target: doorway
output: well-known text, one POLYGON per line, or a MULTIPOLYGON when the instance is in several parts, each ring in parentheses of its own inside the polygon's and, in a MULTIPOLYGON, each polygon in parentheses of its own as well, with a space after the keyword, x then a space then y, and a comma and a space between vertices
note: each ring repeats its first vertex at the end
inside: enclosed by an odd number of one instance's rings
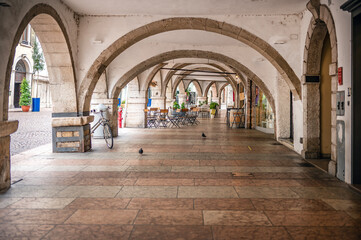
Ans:
POLYGON ((320 148, 321 158, 331 158, 331 77, 329 74, 329 66, 331 63, 331 47, 329 34, 327 33, 325 37, 323 46, 322 50, 321 61, 321 68, 320 91, 320 148))

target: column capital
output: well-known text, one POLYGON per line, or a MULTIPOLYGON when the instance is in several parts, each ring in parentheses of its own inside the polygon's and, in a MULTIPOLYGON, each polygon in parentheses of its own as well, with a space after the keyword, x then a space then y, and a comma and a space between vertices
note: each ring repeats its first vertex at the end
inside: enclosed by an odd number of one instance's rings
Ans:
POLYGON ((60 117, 52 118, 52 127, 62 127, 79 126, 83 126, 88 124, 94 121, 94 116, 84 116, 80 117, 60 117))

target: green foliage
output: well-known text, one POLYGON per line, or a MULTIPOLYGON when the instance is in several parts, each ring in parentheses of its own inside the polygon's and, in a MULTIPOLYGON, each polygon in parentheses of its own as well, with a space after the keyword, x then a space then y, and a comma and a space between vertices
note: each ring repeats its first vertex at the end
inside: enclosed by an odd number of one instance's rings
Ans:
POLYGON ((185 109, 185 104, 184 101, 181 105, 181 109, 185 109))
POLYGON ((121 103, 121 104, 125 104, 125 100, 124 99, 121 103))
POLYGON ((173 109, 175 110, 180 108, 179 104, 177 104, 179 103, 175 101, 173 104, 173 109))
POLYGON ((207 102, 205 99, 205 101, 201 101, 199 102, 199 106, 201 106, 208 103, 207 102))
POLYGON ((219 106, 219 104, 215 102, 211 102, 210 105, 210 109, 216 109, 217 106, 219 106))
POLYGON ((34 73, 44 70, 44 59, 43 54, 44 53, 40 52, 39 46, 37 42, 38 41, 34 41, 34 45, 33 49, 32 58, 34 63, 33 70, 34 68, 34 73))
POLYGON ((22 106, 30 106, 31 104, 31 96, 30 87, 28 81, 24 78, 20 86, 20 93, 21 93, 19 101, 19 105, 22 106))

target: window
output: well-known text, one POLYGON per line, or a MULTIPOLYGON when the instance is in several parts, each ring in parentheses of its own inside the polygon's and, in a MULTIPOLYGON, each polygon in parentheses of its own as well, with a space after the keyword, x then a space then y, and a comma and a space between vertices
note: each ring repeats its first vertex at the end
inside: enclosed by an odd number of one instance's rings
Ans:
POLYGON ((25 29, 20 39, 20 42, 21 44, 30 45, 30 25, 28 25, 25 29))

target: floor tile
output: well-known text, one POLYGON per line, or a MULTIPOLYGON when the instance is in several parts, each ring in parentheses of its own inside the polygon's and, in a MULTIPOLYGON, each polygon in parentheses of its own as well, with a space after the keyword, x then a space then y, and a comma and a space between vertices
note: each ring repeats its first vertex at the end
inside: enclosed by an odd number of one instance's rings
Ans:
POLYGON ((102 239, 111 240, 128 239, 131 232, 133 228, 131 225, 81 225, 58 225, 43 238, 46 239, 56 239, 61 240, 65 239, 70 240, 78 240, 82 239, 87 240, 93 240, 102 239))
POLYGON ((195 179, 195 185, 198 186, 252 186, 253 184, 252 180, 248 179, 195 179))
POLYGON ((285 228, 281 227, 265 227, 259 226, 259 227, 227 226, 212 226, 213 234, 215 240, 225 240, 223 239, 231 240, 250 239, 248 240, 261 239, 265 240, 270 239, 283 239, 281 240, 291 239, 287 232, 285 228))
POLYGON ((143 225, 147 224, 154 225, 203 225, 203 221, 202 212, 198 210, 140 210, 140 211, 135 222, 136 225, 143 225))
POLYGON ((309 199, 277 199, 266 198, 262 199, 251 199, 252 202, 256 209, 261 211, 274 210, 312 210, 319 211, 332 210, 332 208, 323 202, 319 200, 309 199))
POLYGON ((322 199, 322 201, 326 203, 336 210, 351 210, 349 211, 356 210, 361 210, 361 201, 359 200, 351 200, 333 199, 322 199))
POLYGON ((265 214, 260 211, 231 211, 203 210, 204 218, 204 225, 229 225, 250 226, 270 226, 272 225, 265 214))
POLYGON ((265 213, 269 218, 273 225, 278 226, 355 226, 357 222, 345 213, 346 212, 337 211, 266 211, 265 213))
POLYGON ((105 197, 103 198, 110 197, 115 197, 122 187, 120 186, 70 186, 59 192, 56 196, 57 197, 96 197, 94 198, 101 197, 105 197))
POLYGON ((49 224, 61 224, 70 216, 75 212, 72 210, 40 210, 36 209, 32 210, 28 209, 16 209, 8 214, 2 218, 1 222, 8 224, 33 224, 35 223, 40 225, 49 224))
POLYGON ((200 164, 199 165, 199 160, 164 160, 163 163, 164 166, 199 166, 200 164))
POLYGON ((238 196, 236 192, 233 187, 223 186, 225 187, 213 186, 180 186, 178 190, 178 198, 238 198, 238 196))
POLYGON ((40 239, 52 229, 54 228, 54 225, 45 225, 29 224, 23 225, 15 224, 17 225, 11 224, 0 224, 0 239, 40 239))
POLYGON ((134 185, 141 186, 194 186, 194 179, 166 179, 158 178, 154 179, 148 178, 139 178, 134 185))
POLYGON ((213 166, 172 166, 171 171, 174 172, 215 172, 215 170, 213 166))
POLYGON ((163 226, 135 225, 131 235, 130 239, 135 240, 141 239, 144 240, 168 240, 173 239, 202 240, 207 240, 212 239, 212 232, 210 226, 163 226))
POLYGON ((81 186, 117 186, 128 185, 126 186, 133 185, 136 181, 136 179, 128 178, 82 178, 72 185, 81 186))
POLYGON ((163 210, 168 209, 174 210, 179 209, 193 209, 193 199, 171 199, 149 198, 133 198, 127 207, 127 209, 159 209, 163 210))
POLYGON ((0 198, 0 209, 3 208, 5 208, 10 205, 17 202, 18 201, 22 199, 23 198, 0 198))
POLYGON ((121 172, 125 171, 130 167, 128 166, 88 166, 84 168, 80 171, 91 172, 102 172, 106 171, 115 172, 121 172))
POLYGON ((26 186, 17 185, 19 186, 14 185, 5 193, 0 194, 0 198, 9 198, 36 197, 52 197, 65 188, 67 186, 56 186, 36 185, 32 185, 26 186))
POLYGON ((169 172, 171 171, 171 167, 169 166, 129 166, 127 170, 127 171, 134 172, 169 172))
POLYGON ((109 210, 107 209, 97 210, 79 209, 68 219, 66 220, 65 224, 98 224, 102 225, 111 224, 132 224, 139 210, 117 210, 113 209, 109 210))
POLYGON ((9 206, 9 208, 15 208, 22 209, 20 208, 29 209, 62 209, 64 208, 74 200, 74 198, 23 198, 23 199, 9 206))
POLYGON ((66 209, 122 209, 126 208, 126 207, 130 201, 130 199, 128 198, 118 199, 120 198, 78 198, 71 202, 68 206, 67 204, 66 209))
POLYGON ((296 193, 292 191, 287 187, 235 187, 236 190, 240 198, 299 198, 299 197, 296 193))
POLYGON ((219 198, 221 199, 194 199, 194 209, 207 210, 255 210, 255 209, 250 199, 225 199, 219 198))
POLYGON ((171 186, 124 186, 120 192, 116 195, 116 197, 125 198, 176 198, 177 194, 177 187, 171 186))
POLYGON ((293 239, 297 240, 308 239, 338 239, 357 240, 361 239, 361 230, 360 228, 352 227, 312 227, 309 226, 305 227, 287 227, 287 231, 289 232, 293 239))

